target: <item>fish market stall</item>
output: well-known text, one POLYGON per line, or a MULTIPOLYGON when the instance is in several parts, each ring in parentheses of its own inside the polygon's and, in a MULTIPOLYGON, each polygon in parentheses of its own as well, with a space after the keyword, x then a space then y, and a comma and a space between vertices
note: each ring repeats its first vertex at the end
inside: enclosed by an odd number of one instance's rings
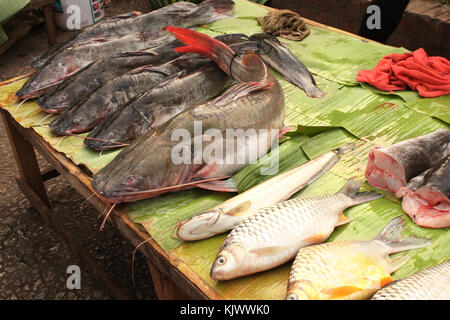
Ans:
MULTIPOLYGON (((403 279, 445 262, 450 258, 450 235, 448 226, 424 227, 419 225, 402 210, 402 200, 396 197, 400 188, 372 187, 380 181, 366 172, 366 168, 382 167, 368 156, 377 151, 392 154, 390 147, 400 142, 434 133, 446 141, 450 123, 450 95, 423 99, 417 92, 406 90, 386 92, 356 80, 358 71, 373 69, 384 56, 395 53, 407 53, 406 49, 387 46, 360 38, 354 35, 306 20, 311 33, 300 41, 279 38, 280 42, 302 62, 314 76, 316 90, 300 89, 279 72, 272 71, 279 83, 284 97, 284 126, 292 128, 279 141, 279 146, 253 164, 244 167, 231 175, 231 183, 237 188, 233 191, 227 183, 211 183, 207 189, 193 188, 142 199, 138 190, 132 202, 108 201, 108 194, 99 192, 107 182, 105 170, 130 142, 125 135, 115 142, 117 148, 103 148, 101 144, 84 144, 80 137, 90 137, 101 142, 97 128, 92 131, 92 120, 83 131, 63 128, 56 114, 59 104, 49 106, 49 99, 30 100, 48 89, 45 84, 27 93, 26 79, 19 79, 0 86, 0 100, 1 112, 19 167, 18 185, 34 207, 71 242, 71 236, 59 226, 48 204, 45 188, 42 181, 59 173, 101 213, 108 212, 107 218, 147 259, 155 288, 159 299, 193 298, 204 299, 282 299, 286 297, 289 279, 295 279, 299 271, 291 271, 293 255, 269 267, 231 277, 222 277, 217 266, 225 262, 217 255, 228 247, 221 245, 239 238, 240 212, 245 212, 251 204, 237 206, 231 217, 238 217, 233 223, 234 230, 229 234, 230 227, 202 238, 181 240, 180 233, 190 218, 205 212, 211 212, 236 196, 236 190, 240 194, 277 176, 273 174, 261 174, 261 167, 271 167, 274 153, 278 158, 276 173, 284 172, 304 178, 304 171, 296 170, 301 165, 310 165, 307 171, 316 170, 303 184, 288 190, 288 180, 283 180, 271 193, 273 204, 291 198, 289 205, 299 205, 295 200, 308 196, 334 195, 330 208, 345 194, 341 210, 332 217, 336 220, 328 231, 305 237, 305 245, 324 242, 328 244, 340 241, 389 240, 388 231, 399 225, 399 215, 404 220, 406 241, 402 249, 407 251, 408 259, 398 250, 389 251, 399 264, 378 280, 384 285, 396 279, 403 279), (40 174, 32 146, 58 171, 40 174), (352 178, 362 180, 355 188, 352 178), (20 102, 15 93, 25 99, 20 102), (356 193, 360 187, 363 193, 356 193)), ((248 35, 260 34, 262 29, 256 18, 265 16, 271 9, 245 0, 235 0, 234 16, 196 27, 197 32, 217 38, 226 34, 244 33, 248 35)), ((181 77, 178 62, 163 66, 176 70, 169 77, 164 71, 145 68, 138 71, 153 72, 146 81, 156 81, 153 75, 157 73, 159 82, 173 84, 181 77)), ((229 91, 220 98, 239 98, 241 93, 259 89, 276 91, 278 87, 259 83, 229 91)), ((223 91, 227 81, 214 77, 216 83, 202 97, 194 93, 190 99, 203 98, 203 103, 223 91)), ((439 172, 446 163, 435 163, 447 155, 448 141, 438 159, 408 178, 419 176, 422 171, 439 172)), ((195 35, 174 27, 167 29, 188 46, 195 35)), ((254 249, 255 254, 263 257, 280 252, 276 245, 254 249)), ((152 116, 136 117, 135 123, 142 121, 140 129, 148 126, 152 116)), ((208 72, 206 67, 196 76, 206 77, 219 69, 211 66, 208 72)), ((138 103, 148 92, 131 101, 134 110, 141 108, 138 103)), ((330 297, 342 297, 345 290, 327 291, 330 297)), ((412 200, 418 196, 406 184, 402 185, 412 200)), ((183 112, 187 106, 178 102, 175 114, 183 112)), ((135 65, 127 64, 130 78, 135 74, 135 65)), ((240 63, 239 57, 233 55, 230 63, 240 63)), ((151 94, 159 98, 158 91, 151 88, 151 94)), ((121 171, 110 166, 109 174, 121 171)), ((260 201, 271 197, 262 193, 260 201)), ((223 217, 218 214, 211 220, 216 221, 223 217)), ((220 106, 223 101, 218 98, 214 102, 220 106)), ((115 122, 113 127, 121 127, 121 123, 115 122)), ((103 280, 110 281, 107 275, 102 275, 103 280)), ((405 143, 417 144, 417 139, 405 143)), ((67 108, 66 115, 74 112, 67 108)), ((236 81, 241 76, 235 72, 236 81)), ((152 41, 152 34, 145 41, 152 41)), ((232 49, 236 43, 228 43, 232 49)), ((122 40, 134 42, 133 38, 122 40)), ((141 59, 150 58, 140 54, 141 59)), ((296 261, 305 257, 298 255, 296 261)))

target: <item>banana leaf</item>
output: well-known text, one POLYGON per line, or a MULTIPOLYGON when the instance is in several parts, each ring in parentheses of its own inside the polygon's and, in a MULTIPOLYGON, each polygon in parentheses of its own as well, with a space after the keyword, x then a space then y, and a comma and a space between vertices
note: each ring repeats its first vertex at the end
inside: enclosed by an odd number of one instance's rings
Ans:
MULTIPOLYGON (((449 129, 449 97, 424 99, 411 92, 400 92, 396 94, 381 92, 357 83, 355 77, 358 70, 373 68, 384 55, 405 50, 365 41, 330 30, 311 26, 311 35, 299 42, 281 39, 305 64, 313 74, 319 86, 327 95, 321 99, 308 98, 302 91, 276 74, 284 91, 286 103, 285 124, 298 128, 295 132, 285 135, 278 148, 279 168, 281 172, 349 142, 355 143, 355 149, 347 154, 322 177, 293 197, 336 193, 350 177, 363 179, 369 150, 375 146, 385 146, 443 128, 449 129)), ((291 261, 272 270, 230 281, 220 282, 213 281, 209 276, 211 265, 226 235, 221 235, 202 241, 186 243, 171 237, 174 226, 180 221, 207 210, 234 195, 230 193, 219 193, 195 189, 166 195, 120 206, 134 222, 143 226, 162 248, 181 261, 226 299, 280 299, 284 297, 291 261)), ((386 197, 345 210, 345 215, 352 219, 351 223, 337 228, 327 241, 372 239, 394 216, 403 216, 407 224, 406 234, 429 238, 434 241, 428 247, 407 252, 411 259, 392 276, 397 279, 405 277, 450 258, 450 229, 428 229, 417 226, 402 211, 399 201, 389 193, 377 190, 386 197)), ((0 87, 0 106, 9 112, 23 127, 31 127, 57 150, 94 173, 111 161, 120 150, 100 153, 87 149, 78 137, 61 137, 53 135, 47 125, 54 118, 40 110, 35 101, 27 101, 20 105, 14 94, 26 80, 22 80, 0 87)), ((244 0, 235 0, 237 18, 226 19, 196 29, 212 36, 224 33, 240 32, 250 34, 262 31, 255 18, 267 14, 266 9, 244 0)), ((232 177, 241 192, 269 178, 261 173, 261 167, 266 167, 271 159, 269 154, 256 163, 248 166, 232 177)), ((365 182, 362 188, 366 190, 374 190, 365 182)))

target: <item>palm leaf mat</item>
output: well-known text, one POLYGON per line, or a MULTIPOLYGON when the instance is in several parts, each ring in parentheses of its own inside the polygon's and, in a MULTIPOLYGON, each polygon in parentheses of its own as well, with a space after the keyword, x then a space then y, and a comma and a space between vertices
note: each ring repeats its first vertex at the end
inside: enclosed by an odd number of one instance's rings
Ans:
MULTIPOLYGON (((414 92, 404 91, 393 94, 379 91, 367 85, 360 85, 354 80, 358 69, 372 69, 383 56, 395 52, 403 52, 407 50, 365 41, 330 30, 310 26, 311 34, 300 42, 281 39, 305 64, 314 75, 320 88, 327 92, 323 99, 313 99, 277 75, 284 90, 286 101, 286 125, 299 125, 299 130, 279 145, 279 168, 280 172, 296 166, 348 142, 355 142, 357 148, 345 156, 324 176, 294 196, 336 193, 351 176, 363 177, 369 149, 376 145, 385 146, 443 128, 449 129, 449 115, 450 96, 429 99, 421 98, 414 92)), ((202 190, 190 190, 122 205, 122 210, 126 212, 135 223, 140 223, 162 248, 183 262, 226 299, 280 299, 284 297, 291 262, 272 270, 234 280, 222 282, 213 281, 209 276, 210 267, 226 235, 221 235, 205 240, 192 243, 184 243, 171 237, 172 228, 177 222, 209 209, 233 195, 202 190)), ((430 266, 446 261, 450 256, 450 234, 448 229, 428 229, 417 226, 402 211, 398 199, 383 191, 386 197, 346 210, 346 215, 352 219, 351 223, 337 228, 328 241, 353 239, 358 240, 372 239, 394 216, 403 215, 407 223, 406 234, 433 239, 432 244, 425 248, 409 251, 410 260, 393 275, 396 279, 408 276, 430 266)), ((84 147, 80 138, 54 136, 46 125, 54 118, 39 109, 35 101, 28 101, 20 105, 15 101, 14 92, 22 86, 26 79, 0 87, 0 106, 7 110, 23 127, 31 127, 58 151, 62 152, 76 164, 85 166, 94 174, 114 158, 119 151, 99 153, 84 147)), ((266 14, 266 9, 244 0, 236 0, 236 18, 222 20, 197 30, 213 36, 223 33, 243 32, 249 34, 262 32, 255 18, 266 14)), ((255 164, 250 165, 233 177, 241 192, 270 177, 260 175, 260 168, 271 163, 269 154, 255 164)), ((363 189, 372 189, 366 182, 363 189)))

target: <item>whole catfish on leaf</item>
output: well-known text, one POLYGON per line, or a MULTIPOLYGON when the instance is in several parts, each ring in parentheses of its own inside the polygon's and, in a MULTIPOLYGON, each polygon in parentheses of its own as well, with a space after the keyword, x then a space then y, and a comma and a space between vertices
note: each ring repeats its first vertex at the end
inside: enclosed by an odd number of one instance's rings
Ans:
POLYGON ((154 48, 174 39, 169 35, 161 36, 157 33, 147 31, 143 32, 133 33, 114 40, 102 43, 91 43, 84 45, 75 46, 58 54, 47 64, 35 72, 33 76, 29 78, 22 88, 15 93, 20 98, 25 99, 38 97, 49 90, 56 85, 77 72, 77 71, 93 62, 102 58, 129 51, 135 51, 154 48))
MULTIPOLYGON (((105 118, 110 114, 124 106, 136 96, 145 91, 149 90, 170 78, 173 74, 181 72, 190 72, 211 61, 203 56, 195 54, 188 54, 158 66, 147 65, 133 70, 110 81, 96 91, 85 100, 64 110, 60 115, 51 122, 50 127, 55 134, 63 135, 90 131, 105 118)), ((123 128, 113 128, 120 131, 123 128)))
POLYGON ((116 148, 119 142, 123 143, 131 141, 140 135, 155 127, 160 126, 180 113, 191 107, 204 102, 216 96, 225 89, 230 82, 230 78, 214 63, 210 62, 189 74, 182 73, 174 77, 170 77, 152 89, 147 91, 126 105, 112 113, 87 136, 94 139, 87 139, 83 142, 94 150, 105 150, 116 148))
MULTIPOLYGON (((257 54, 249 53, 235 57, 235 52, 223 43, 198 32, 174 27, 167 27, 165 28, 189 46, 176 49, 181 52, 197 52, 209 57, 226 73, 232 72, 234 78, 242 83, 232 87, 221 96, 211 102, 194 107, 180 114, 165 124, 139 137, 130 145, 126 147, 106 166, 93 176, 92 185, 96 192, 112 203, 128 202, 155 196, 163 193, 198 187, 220 189, 219 185, 214 185, 209 181, 231 175, 249 163, 248 156, 241 162, 237 160, 237 155, 241 151, 258 144, 258 138, 267 142, 256 151, 256 158, 266 154, 273 141, 278 138, 278 131, 283 127, 284 111, 284 96, 280 85, 257 54), (194 145, 201 145, 203 150, 216 147, 223 150, 226 129, 240 129, 247 131, 247 139, 236 145, 236 136, 231 139, 237 152, 228 155, 231 159, 222 163, 218 161, 206 161, 201 153, 196 153, 194 145), (178 148, 187 152, 186 155, 196 158, 180 162, 173 158, 172 152, 176 152, 178 148), (182 141, 173 141, 172 135, 180 130, 190 137, 182 141), (201 133, 194 129, 199 122, 202 127, 201 133), (267 130, 265 136, 260 128, 267 130), (213 132, 221 134, 212 137, 213 132), (232 69, 229 65, 234 58, 232 69)), ((235 187, 221 190, 235 190, 235 187)))
POLYGON ((134 52, 127 52, 98 60, 90 64, 79 71, 74 75, 66 79, 60 84, 56 86, 38 99, 39 106, 45 111, 51 113, 59 113, 64 109, 86 100, 94 92, 104 85, 118 76, 138 67, 150 64, 153 65, 160 65, 182 55, 173 50, 180 45, 179 40, 175 40, 152 49, 134 52))
POLYGON ((402 199, 402 210, 409 215, 415 223, 423 227, 434 228, 443 228, 450 227, 450 155, 448 155, 432 167, 420 175, 410 180, 406 186, 399 189, 395 196, 402 199))
POLYGON ((147 30, 151 30, 157 32, 162 36, 165 32, 161 29, 168 25, 173 25, 185 28, 203 24, 207 24, 223 18, 231 16, 234 6, 234 2, 230 0, 209 0, 203 2, 198 6, 190 2, 177 2, 159 9, 145 14, 135 11, 117 16, 106 20, 84 29, 81 33, 70 39, 65 43, 51 48, 42 55, 31 61, 31 65, 35 67, 40 67, 50 60, 54 58, 55 55, 68 48, 81 44, 110 41, 135 32, 142 32, 147 30))

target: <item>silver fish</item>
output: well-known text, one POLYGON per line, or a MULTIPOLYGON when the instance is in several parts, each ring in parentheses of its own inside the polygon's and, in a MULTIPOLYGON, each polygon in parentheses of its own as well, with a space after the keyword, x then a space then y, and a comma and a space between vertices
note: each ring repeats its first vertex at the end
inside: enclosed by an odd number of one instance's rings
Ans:
POLYGON ((274 205, 279 202, 289 199, 295 193, 313 182, 320 177, 339 161, 341 155, 342 155, 354 146, 346 145, 338 149, 329 152, 315 159, 287 171, 267 180, 203 213, 197 215, 181 223, 178 228, 177 233, 178 238, 187 241, 192 241, 205 239, 230 230, 262 208, 274 205))
POLYGON ((228 280, 274 268, 292 259, 300 248, 325 241, 337 226, 350 222, 343 214, 344 210, 352 206, 377 199, 383 196, 373 192, 356 193, 361 184, 351 179, 345 185, 337 194, 301 198, 297 198, 282 202, 274 206, 262 209, 239 224, 227 237, 211 269, 211 278, 217 280, 228 280))

